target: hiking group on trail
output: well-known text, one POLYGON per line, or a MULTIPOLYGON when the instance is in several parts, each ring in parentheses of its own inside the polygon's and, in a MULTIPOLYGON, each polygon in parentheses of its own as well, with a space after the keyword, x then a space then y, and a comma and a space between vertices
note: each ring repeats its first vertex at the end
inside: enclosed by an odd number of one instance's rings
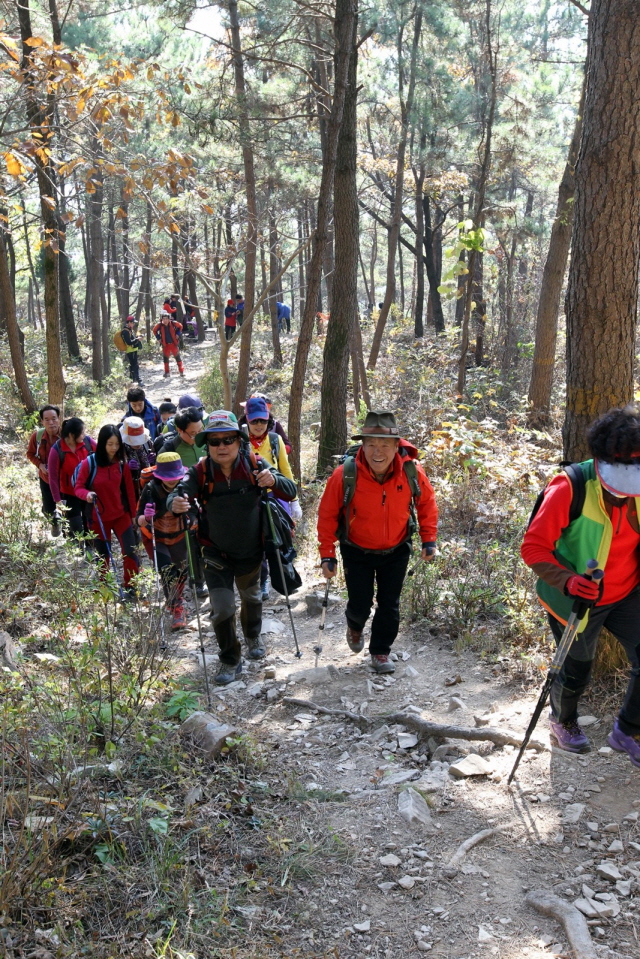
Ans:
MULTIPOLYGON (((262 605, 269 595, 269 581, 287 597, 301 582, 291 564, 295 554, 292 538, 302 513, 288 457, 291 447, 285 430, 272 414, 270 399, 262 393, 249 396, 240 420, 229 410, 216 410, 207 416, 199 397, 185 393, 175 405, 168 397, 157 409, 138 385, 129 389, 123 421, 100 428, 97 444, 85 434, 83 421, 76 416, 60 421, 60 408, 47 404, 40 412, 41 425, 30 437, 26 456, 37 469, 44 514, 54 537, 62 532, 99 560, 103 576, 112 560, 111 537, 114 532, 123 553, 124 602, 137 600, 135 576, 140 567, 139 539, 156 569, 175 631, 186 626, 184 591, 189 577, 199 623, 199 600, 208 597, 219 659, 215 682, 225 686, 242 676, 242 648, 237 629, 234 586, 240 596, 240 621, 248 659, 261 660, 266 653, 262 637, 262 605)), ((634 407, 611 410, 595 422, 587 433, 591 458, 556 475, 540 495, 522 543, 522 558, 538 577, 537 591, 557 644, 579 618, 576 637, 556 672, 550 671, 550 732, 556 747, 573 753, 589 751, 589 742, 578 721, 578 704, 588 684, 600 632, 604 626, 622 643, 631 665, 628 687, 608 742, 640 768, 640 454, 640 411, 634 407)), ((401 591, 406 577, 414 533, 420 534, 420 559, 429 564, 436 555, 438 512, 433 487, 417 459, 418 449, 402 435, 392 411, 369 411, 355 440, 329 478, 319 504, 317 525, 321 568, 327 583, 337 574, 337 545, 347 586, 346 642, 354 654, 364 650, 364 629, 376 599, 368 650, 373 671, 383 674, 395 671, 391 651, 399 629, 401 591)))

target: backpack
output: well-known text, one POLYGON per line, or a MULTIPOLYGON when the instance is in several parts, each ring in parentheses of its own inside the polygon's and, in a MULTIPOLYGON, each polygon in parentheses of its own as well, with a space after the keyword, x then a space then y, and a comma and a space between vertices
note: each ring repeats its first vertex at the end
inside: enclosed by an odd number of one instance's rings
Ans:
POLYGON ((121 330, 114 334, 113 338, 113 342, 116 347, 118 351, 125 353, 129 350, 123 339, 121 330))
MULTIPOLYGON (((572 499, 569 512, 569 525, 579 518, 583 510, 586 494, 586 484, 584 474, 580 464, 572 463, 560 464, 563 470, 569 478, 572 488, 572 499)), ((528 520, 526 529, 528 529, 539 510, 542 504, 547 485, 539 492, 528 520)))
MULTIPOLYGON (((349 506, 355 493, 357 477, 357 468, 356 455, 362 444, 356 444, 348 449, 342 458, 343 472, 343 517, 338 530, 338 540, 348 542, 350 519, 349 506)), ((403 461, 403 469, 408 481, 411 492, 411 504, 407 540, 411 539, 417 527, 415 511, 417 504, 422 492, 419 485, 415 460, 406 457, 403 461)), ((406 447, 398 446, 398 452, 401 456, 406 451, 406 447)))
MULTIPOLYGON (((61 448, 61 440, 57 440, 52 449, 55 449, 59 459, 60 467, 61 469, 67 452, 61 448)), ((85 436, 83 440, 83 444, 90 455, 94 452, 89 437, 85 436)))
MULTIPOLYGON (((92 452, 87 458, 89 465, 89 475, 87 483, 87 487, 90 489, 96 474, 97 466, 95 452, 92 452)), ((75 468, 71 478, 71 485, 75 488, 80 469, 84 461, 83 459, 75 468)))

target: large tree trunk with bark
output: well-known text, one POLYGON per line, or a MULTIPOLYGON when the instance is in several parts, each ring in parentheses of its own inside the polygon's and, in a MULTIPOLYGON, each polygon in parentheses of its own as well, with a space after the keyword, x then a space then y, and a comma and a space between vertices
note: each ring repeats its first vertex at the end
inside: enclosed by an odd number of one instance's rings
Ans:
POLYGON ((567 382, 566 415, 563 430, 564 450, 566 459, 582 459, 587 452, 585 432, 592 420, 609 408, 627 403, 633 398, 634 344, 638 298, 638 273, 640 250, 640 17, 635 0, 593 0, 589 23, 586 90, 582 139, 576 168, 572 254, 565 308, 567 320, 567 382))
POLYGON ((395 262, 399 239, 402 211, 405 159, 409 128, 409 117, 412 110, 415 88, 417 55, 422 23, 422 9, 418 8, 415 19, 406 102, 404 96, 404 67, 402 61, 403 25, 398 34, 398 47, 399 73, 398 78, 401 113, 401 132, 397 154, 394 195, 393 200, 393 214, 388 241, 387 271, 385 295, 374 334, 368 362, 368 369, 374 369, 377 361, 387 320, 395 295, 395 262))
POLYGON ((575 185, 574 170, 582 133, 584 88, 567 160, 559 189, 556 216, 552 227, 547 255, 542 278, 536 321, 534 355, 528 397, 530 408, 529 421, 532 426, 543 428, 549 424, 549 419, 554 372, 559 308, 570 245, 574 211, 574 197, 575 185))
MULTIPOLYGON (((235 95, 238 102, 238 114, 245 181, 245 192, 247 208, 244 293, 245 301, 245 317, 253 311, 255 299, 255 281, 257 254, 258 230, 256 183, 254 157, 249 116, 246 104, 246 89, 243 58, 242 54, 237 0, 229 0, 229 7, 235 83, 235 95)), ((240 404, 245 398, 247 393, 251 347, 252 324, 243 324, 234 405, 236 412, 240 411, 240 404)))
POLYGON ((334 188, 334 222, 335 256, 340 268, 334 279, 332 304, 323 354, 323 372, 321 394, 321 422, 317 466, 317 475, 323 475, 333 464, 333 455, 342 453, 347 447, 347 427, 346 412, 350 342, 353 338, 354 322, 358 312, 357 289, 359 254, 359 211, 356 176, 357 164, 357 63, 358 53, 356 43, 358 16, 353 16, 353 28, 348 75, 343 114, 338 140, 334 188))
POLYGON ((324 248, 327 238, 337 152, 338 137, 343 115, 351 48, 353 41, 353 22, 357 14, 357 0, 336 0, 335 24, 334 93, 328 124, 326 154, 324 159, 318 200, 317 217, 311 260, 307 273, 307 297, 301 322, 291 387, 288 423, 288 431, 292 446, 292 467, 295 475, 300 477, 300 439, 302 403, 306 371, 318 296, 320 289, 324 248))

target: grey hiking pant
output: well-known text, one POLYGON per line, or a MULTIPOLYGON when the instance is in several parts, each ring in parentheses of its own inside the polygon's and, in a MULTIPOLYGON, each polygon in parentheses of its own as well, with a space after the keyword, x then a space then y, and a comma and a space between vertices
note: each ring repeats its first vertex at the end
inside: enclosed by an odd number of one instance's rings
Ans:
POLYGON ((243 560, 235 560, 205 546, 203 551, 205 578, 209 592, 211 611, 211 620, 219 647, 219 658, 222 663, 233 666, 241 661, 241 645, 237 637, 234 583, 237 587, 241 602, 240 620, 246 641, 260 637, 262 622, 262 608, 260 578, 262 554, 243 560))
MULTIPOLYGON (((551 688, 550 700, 554 716, 563 723, 577 720, 577 705, 589 682, 600 631, 605 627, 616 637, 623 647, 629 659, 631 670, 625 697, 618 718, 620 729, 627 735, 640 735, 640 585, 621 600, 613 604, 598 606, 591 609, 587 626, 574 642, 559 674, 551 688)), ((564 627, 555 617, 547 614, 556 642, 560 640, 564 627)))

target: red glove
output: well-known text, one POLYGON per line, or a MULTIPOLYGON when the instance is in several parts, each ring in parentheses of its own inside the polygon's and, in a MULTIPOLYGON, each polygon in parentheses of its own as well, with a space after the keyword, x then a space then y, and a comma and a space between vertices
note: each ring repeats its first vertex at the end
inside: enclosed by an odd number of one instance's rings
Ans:
POLYGON ((600 584, 584 576, 574 575, 569 578, 565 586, 566 594, 588 600, 594 600, 598 599, 600 590, 600 584))

